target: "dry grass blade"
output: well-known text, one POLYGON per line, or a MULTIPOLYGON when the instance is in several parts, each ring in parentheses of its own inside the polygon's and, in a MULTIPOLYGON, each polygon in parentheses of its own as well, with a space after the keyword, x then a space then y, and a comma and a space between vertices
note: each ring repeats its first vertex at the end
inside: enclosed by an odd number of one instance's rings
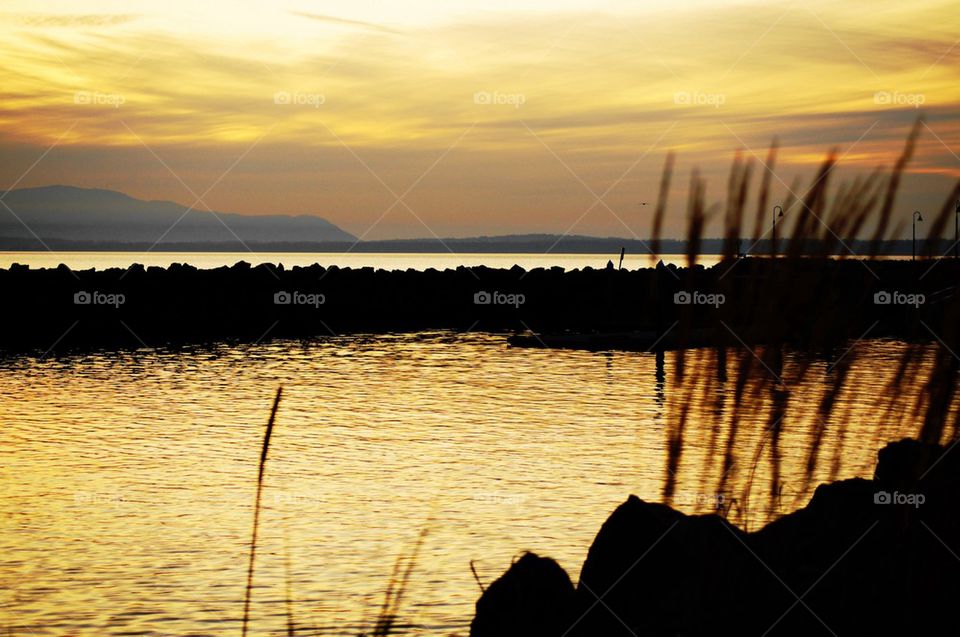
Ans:
POLYGON ((871 240, 870 256, 874 257, 879 253, 892 213, 902 173, 912 157, 923 121, 918 118, 909 135, 903 151, 897 162, 889 179, 876 230, 871 240))
POLYGON ((284 532, 284 560, 285 582, 285 607, 287 623, 287 637, 293 637, 296 633, 296 623, 294 618, 293 599, 291 576, 291 569, 289 545, 287 534, 284 532))
MULTIPOLYGON (((960 415, 957 387, 960 374, 960 292, 947 268, 959 268, 960 262, 945 259, 926 289, 929 302, 923 313, 878 307, 877 290, 913 291, 922 271, 908 263, 883 260, 864 262, 862 268, 846 264, 841 258, 865 254, 870 257, 892 247, 909 225, 894 209, 898 190, 915 149, 921 125, 919 120, 911 129, 900 157, 886 178, 880 170, 837 184, 830 183, 838 158, 829 152, 805 191, 796 179, 784 194, 783 217, 775 216, 779 247, 769 244, 772 252, 784 257, 739 259, 744 210, 750 187, 750 164, 737 154, 728 178, 722 242, 721 278, 698 265, 711 208, 705 200, 705 182, 697 171, 692 172, 688 193, 687 270, 682 288, 721 292, 728 302, 711 313, 694 311, 689 304, 676 309, 677 325, 673 393, 667 418, 664 499, 668 502, 681 486, 680 465, 692 440, 688 430, 694 421, 710 434, 704 445, 700 484, 721 469, 715 495, 733 491, 733 472, 744 444, 757 444, 750 469, 736 488, 742 489, 738 514, 746 516, 758 463, 770 462, 757 489, 769 495, 769 516, 777 515, 787 485, 798 503, 822 476, 820 466, 828 463, 831 477, 839 474, 849 419, 864 417, 851 409, 853 404, 873 403, 878 447, 906 419, 915 424, 917 438, 942 443, 945 436, 956 436, 960 415), (903 353, 884 392, 865 391, 858 376, 864 363, 856 344, 862 339, 894 336, 903 340, 903 353), (785 431, 805 438, 798 470, 784 468, 785 431), (690 334, 695 332, 710 349, 684 351, 690 334), (762 428, 760 437, 749 435, 762 428)), ((757 195, 754 245, 770 234, 775 198, 770 181, 778 145, 772 144, 757 195)), ((926 255, 940 249, 960 190, 957 184, 938 213, 927 220, 926 255)), ((660 237, 660 214, 653 233, 660 237)), ((766 254, 764 247, 750 254, 766 254)))
POLYGON ((674 159, 673 153, 669 153, 666 158, 661 179, 657 207, 653 220, 652 229, 651 251, 655 255, 659 254, 660 246, 660 237, 668 200, 670 184, 673 169, 674 159))
POLYGON ((258 471, 257 486, 254 508, 254 514, 250 545, 242 624, 242 635, 245 637, 248 629, 249 611, 253 580, 259 521, 264 472, 273 428, 276 415, 282 394, 282 386, 277 391, 268 422, 262 445, 258 471))
POLYGON ((760 190, 757 202, 757 209, 752 237, 752 246, 756 246, 760 241, 763 234, 763 229, 769 212, 768 205, 770 194, 770 187, 775 168, 778 149, 778 140, 774 139, 764 163, 760 190))
POLYGON ((410 579, 421 549, 431 529, 428 523, 420 532, 413 549, 408 556, 401 555, 397 558, 373 632, 370 637, 385 637, 394 634, 401 604, 409 585, 410 579))

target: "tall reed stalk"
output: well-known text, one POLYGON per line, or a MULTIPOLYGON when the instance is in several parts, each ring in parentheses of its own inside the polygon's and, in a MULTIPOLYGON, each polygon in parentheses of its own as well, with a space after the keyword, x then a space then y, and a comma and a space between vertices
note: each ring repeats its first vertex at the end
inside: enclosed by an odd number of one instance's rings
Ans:
POLYGON ((254 514, 251 535, 242 624, 242 635, 246 637, 248 626, 250 601, 251 597, 258 534, 259 518, 261 507, 261 500, 263 481, 272 432, 282 393, 282 387, 279 387, 275 397, 266 429, 262 445, 257 478, 257 487, 254 508, 254 514))
MULTIPOLYGON (((960 189, 958 181, 937 215, 927 217, 928 238, 922 255, 939 258, 925 262, 893 263, 873 259, 904 230, 897 192, 917 144, 923 121, 919 119, 910 131, 902 153, 885 179, 882 171, 835 186, 836 155, 829 152, 806 189, 796 180, 790 188, 772 172, 778 149, 775 141, 763 165, 751 242, 746 252, 757 257, 743 260, 737 246, 745 235, 744 219, 754 162, 736 156, 729 178, 725 208, 705 203, 705 183, 695 170, 691 178, 688 202, 688 266, 682 287, 709 286, 738 302, 725 304, 709 317, 694 317, 688 307, 680 308, 677 332, 681 341, 697 320, 716 329, 711 348, 675 352, 675 399, 666 431, 667 451, 663 501, 672 501, 685 447, 687 424, 694 414, 704 429, 712 432, 701 473, 704 482, 718 472, 716 492, 729 496, 737 467, 746 467, 745 485, 737 500, 743 521, 761 455, 769 458, 769 508, 772 517, 784 490, 781 443, 788 428, 804 422, 806 441, 802 483, 794 490, 798 500, 809 493, 829 430, 842 447, 850 414, 836 414, 842 393, 851 401, 871 400, 875 404, 877 439, 904 418, 916 424, 916 437, 932 443, 957 439, 960 416, 956 390, 960 373, 960 263, 934 250, 951 224, 960 189), (885 394, 869 396, 852 384, 851 373, 858 358, 857 341, 880 335, 870 331, 886 316, 910 334, 885 394), (921 312, 883 313, 873 297, 874 291, 896 285, 940 295, 921 312), (719 265, 706 271, 696 266, 707 221, 715 209, 723 210, 724 257, 719 265), (762 430, 755 457, 739 463, 736 453, 750 427, 762 430), (802 392, 824 369, 816 361, 828 361, 819 396, 811 402, 802 392), (771 211, 781 206, 785 217, 776 221, 777 246, 772 245, 771 211), (784 202, 773 199, 774 177, 786 191, 784 202), (861 267, 841 261, 866 253, 861 267), (851 248, 861 235, 867 236, 856 255, 851 248), (729 397, 729 403, 717 399, 718 392, 729 397)), ((652 233, 656 247, 662 228, 673 165, 672 154, 665 165, 652 233)), ((834 449, 831 476, 838 472, 840 447, 834 449)))

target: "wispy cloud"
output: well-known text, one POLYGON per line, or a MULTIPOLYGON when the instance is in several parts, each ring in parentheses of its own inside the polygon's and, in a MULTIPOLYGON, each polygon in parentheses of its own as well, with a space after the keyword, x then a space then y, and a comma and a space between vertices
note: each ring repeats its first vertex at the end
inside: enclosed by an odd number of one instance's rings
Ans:
POLYGON ((69 28, 110 26, 128 23, 138 18, 137 14, 51 14, 29 13, 6 13, 4 18, 13 23, 31 27, 69 28))
POLYGON ((397 30, 388 28, 384 26, 364 21, 347 19, 328 15, 299 11, 292 11, 291 14, 300 17, 330 25, 369 29, 386 33, 400 33, 397 30))
MULTIPOLYGON (((363 167, 347 155, 330 130, 364 157, 391 184, 407 180, 405 165, 431 160, 467 127, 475 126, 425 186, 434 194, 416 207, 429 224, 453 235, 485 218, 533 231, 558 227, 583 210, 582 189, 528 132, 527 126, 600 192, 668 128, 658 147, 700 167, 720 189, 732 153, 743 144, 762 151, 775 135, 781 139, 780 167, 787 172, 809 170, 832 145, 846 151, 841 169, 867 170, 896 158, 913 118, 922 113, 939 138, 923 137, 912 170, 928 176, 917 196, 935 196, 938 183, 960 174, 960 46, 955 46, 960 17, 934 1, 909 6, 884 2, 884 12, 864 0, 839 5, 813 0, 804 3, 706 4, 696 11, 678 11, 655 4, 647 12, 567 10, 549 14, 481 6, 453 21, 399 20, 376 11, 323 15, 256 4, 250 14, 203 14, 190 20, 162 11, 108 32, 82 26, 122 24, 103 11, 72 16, 78 28, 67 29, 65 15, 24 29, 24 21, 1 25, 0 147, 41 150, 77 121, 56 152, 85 157, 74 166, 74 180, 89 184, 106 174, 121 191, 126 179, 143 196, 171 198, 136 171, 151 169, 126 159, 141 146, 126 126, 154 148, 184 149, 185 172, 206 173, 270 128, 270 138, 249 161, 268 177, 263 196, 234 187, 235 199, 216 201, 218 207, 252 212, 272 210, 270 183, 281 183, 294 209, 375 218, 382 210, 363 167), (336 174, 336 188, 322 180, 336 174)), ((657 183, 662 158, 651 153, 608 198, 618 215, 642 223, 633 205, 657 183)), ((622 233, 623 225, 591 215, 583 227, 593 232, 622 233)), ((17 172, 9 154, 0 175, 17 172)), ((393 216, 381 226, 396 233, 393 216)), ((45 173, 39 168, 31 177, 42 183, 45 173)), ((246 174, 246 183, 260 183, 258 175, 246 174)), ((411 233, 423 229, 411 216, 411 233)))

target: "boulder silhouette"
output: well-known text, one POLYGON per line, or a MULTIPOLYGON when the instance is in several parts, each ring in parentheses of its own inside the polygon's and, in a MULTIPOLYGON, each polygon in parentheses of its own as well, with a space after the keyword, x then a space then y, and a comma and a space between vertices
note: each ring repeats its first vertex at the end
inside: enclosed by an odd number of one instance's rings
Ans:
POLYGON ((564 579, 556 572, 548 578, 512 575, 511 581, 523 581, 523 587, 505 586, 483 599, 485 615, 499 618, 499 631, 473 634, 540 635, 558 637, 680 636, 733 634, 774 636, 955 634, 958 623, 953 605, 960 596, 960 455, 938 445, 905 440, 884 447, 873 480, 855 478, 818 486, 808 505, 749 534, 716 515, 686 515, 663 504, 645 502, 632 495, 609 516, 590 547, 569 612, 554 614, 540 626, 529 623, 545 609, 568 607, 570 597, 553 585, 532 593, 529 587, 564 579))
POLYGON ((507 572, 488 587, 476 604, 476 614, 471 625, 470 636, 475 637, 545 637, 559 635, 569 623, 568 616, 574 600, 574 588, 567 574, 556 561, 527 552, 509 568, 507 572))
POLYGON ((688 516, 665 505, 645 502, 631 495, 605 522, 591 547, 581 572, 577 592, 577 613, 579 622, 570 635, 665 635, 700 634, 715 626, 716 619, 724 614, 726 600, 715 592, 742 585, 745 577, 755 578, 758 570, 745 558, 742 543, 746 535, 718 515, 688 516))

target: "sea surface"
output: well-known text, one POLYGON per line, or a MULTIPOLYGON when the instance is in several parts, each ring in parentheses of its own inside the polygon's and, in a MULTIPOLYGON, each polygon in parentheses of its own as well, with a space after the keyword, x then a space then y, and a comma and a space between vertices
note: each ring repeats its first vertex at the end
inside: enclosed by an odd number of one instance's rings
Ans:
MULTIPOLYGON (((465 635, 480 590, 469 565, 486 586, 526 549, 556 558, 575 581, 590 544, 607 515, 631 493, 656 502, 664 496, 668 436, 690 395, 711 394, 710 413, 696 400, 687 415, 673 504, 688 513, 720 509, 751 529, 806 502, 815 484, 836 477, 871 476, 877 448, 915 430, 909 417, 882 423, 880 406, 904 345, 883 339, 854 344, 854 363, 826 429, 812 486, 802 476, 817 404, 831 380, 830 360, 813 361, 803 381, 791 386, 792 405, 781 425, 782 483, 771 486, 767 400, 761 397, 741 420, 728 491, 717 493, 720 452, 709 441, 724 440, 726 422, 715 410, 730 410, 733 388, 722 382, 698 385, 691 370, 712 360, 706 354, 686 353, 684 380, 677 376, 677 354, 598 353, 510 348, 499 334, 436 332, 129 351, 0 358, 0 635, 110 635, 239 635, 260 446, 276 387, 284 388, 267 463, 251 615, 251 635, 286 635, 287 595, 298 635, 358 635, 371 629, 397 558, 411 553, 422 530, 427 532, 401 606, 400 631, 420 635, 465 635)), ((797 362, 788 354, 784 364, 785 380, 797 362)))

